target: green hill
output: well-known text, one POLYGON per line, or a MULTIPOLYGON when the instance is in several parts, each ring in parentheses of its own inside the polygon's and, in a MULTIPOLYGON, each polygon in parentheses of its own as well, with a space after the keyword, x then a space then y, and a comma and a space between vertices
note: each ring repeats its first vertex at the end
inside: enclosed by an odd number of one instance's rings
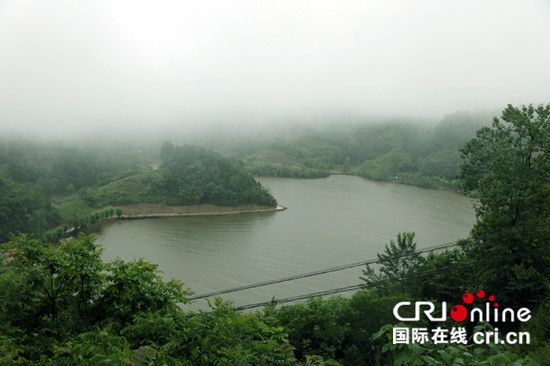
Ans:
POLYGON ((267 189, 261 186, 248 171, 246 171, 239 160, 225 158, 218 154, 196 146, 176 147, 164 144, 162 154, 162 164, 160 168, 124 178, 95 189, 89 189, 80 193, 79 197, 89 208, 96 208, 113 205, 122 205, 142 203, 156 203, 173 206, 209 204, 220 206, 257 205, 271 207, 277 206, 277 202, 267 189))
POLYGON ((293 177, 294 178, 314 178, 327 177, 330 172, 326 169, 314 169, 302 164, 288 156, 286 153, 273 149, 266 149, 253 154, 246 159, 246 169, 253 174, 257 176, 293 177))

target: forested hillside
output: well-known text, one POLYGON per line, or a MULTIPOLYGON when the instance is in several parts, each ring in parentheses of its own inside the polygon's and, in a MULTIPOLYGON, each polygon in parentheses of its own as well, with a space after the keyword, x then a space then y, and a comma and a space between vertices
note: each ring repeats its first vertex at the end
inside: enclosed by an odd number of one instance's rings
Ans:
POLYGON ((40 239, 49 230, 63 223, 67 226, 83 229, 107 216, 99 209, 110 206, 144 202, 171 205, 191 205, 207 203, 222 206, 233 206, 251 204, 271 207, 276 206, 276 201, 268 191, 260 185, 238 160, 225 158, 218 154, 196 146, 174 147, 168 142, 162 147, 161 158, 150 150, 90 149, 82 149, 17 142, 0 145, 0 229, 0 242, 7 242, 11 234, 26 233, 40 239), (160 163, 160 169, 152 168, 160 163))
POLYGON ((475 131, 490 120, 490 116, 483 114, 474 114, 467 112, 457 112, 447 115, 437 124, 432 127, 408 121, 391 121, 384 123, 347 124, 345 121, 311 129, 306 128, 277 133, 273 137, 263 136, 248 140, 231 143, 217 142, 209 146, 222 152, 237 156, 244 160, 247 168, 256 175, 307 178, 316 178, 326 176, 332 171, 354 174, 376 180, 397 182, 431 188, 443 187, 456 189, 460 157, 459 150, 463 144, 475 135, 475 131))
POLYGON ((21 139, 14 139, 8 142, 0 142, 0 217, 0 242, 8 241, 10 233, 29 233, 38 238, 42 237, 43 233, 61 223, 62 217, 54 202, 81 191, 89 187, 102 185, 141 171, 152 161, 144 152, 128 151, 121 147, 106 148, 80 148, 65 146, 61 144, 32 142, 21 139))
POLYGON ((169 142, 164 142, 161 151, 161 166, 155 170, 150 170, 118 180, 103 186, 84 190, 75 198, 79 205, 83 204, 92 209, 112 205, 136 204, 141 202, 152 203, 159 203, 172 206, 183 205, 212 204, 222 206, 233 206, 251 204, 272 207, 276 205, 276 201, 267 190, 260 185, 249 172, 244 169, 238 160, 225 158, 218 154, 196 146, 175 147, 169 142))

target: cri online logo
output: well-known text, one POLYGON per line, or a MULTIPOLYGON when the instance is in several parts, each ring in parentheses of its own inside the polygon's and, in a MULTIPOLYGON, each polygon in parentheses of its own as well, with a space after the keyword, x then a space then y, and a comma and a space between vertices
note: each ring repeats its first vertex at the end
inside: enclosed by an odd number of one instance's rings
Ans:
MULTIPOLYGON (((521 308, 516 311, 510 308, 500 309, 494 295, 489 295, 484 308, 476 307, 469 311, 463 304, 453 305, 448 315, 456 322, 461 322, 466 320, 470 314, 470 321, 490 321, 513 322, 517 320, 523 322, 528 321, 531 317, 530 310, 526 308, 521 308)), ((415 303, 415 316, 411 318, 403 317, 399 314, 400 307, 410 306, 411 302, 400 302, 393 308, 393 313, 396 318, 401 321, 419 321, 422 311, 430 321, 437 322, 442 322, 447 320, 447 303, 442 301, 441 308, 441 317, 435 317, 433 313, 436 307, 434 303, 427 301, 420 301, 415 303)), ((464 304, 470 305, 474 302, 475 298, 473 294, 468 292, 462 296, 464 304)), ((479 299, 485 298, 485 290, 477 290, 475 296, 479 299)))
MULTIPOLYGON (((468 311, 464 305, 456 305, 451 308, 450 315, 453 320, 457 322, 461 322, 465 320, 468 315, 468 311)), ((470 293, 466 293, 462 296, 464 304, 471 304, 474 300, 474 296, 470 293)), ((477 290, 476 293, 477 298, 484 298, 485 294, 484 290, 477 290)), ((495 298, 492 294, 488 298, 489 302, 493 302, 495 308, 498 308, 498 303, 494 302, 495 298)))

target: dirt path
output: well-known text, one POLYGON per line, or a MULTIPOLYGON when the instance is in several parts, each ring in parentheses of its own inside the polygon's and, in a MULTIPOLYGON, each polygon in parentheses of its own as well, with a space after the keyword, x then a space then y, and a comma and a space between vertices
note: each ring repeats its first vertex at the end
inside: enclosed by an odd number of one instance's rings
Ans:
POLYGON ((142 204, 127 205, 121 206, 123 213, 120 219, 129 219, 152 218, 187 216, 205 216, 224 215, 248 213, 257 213, 282 211, 287 208, 282 206, 269 207, 254 205, 233 206, 229 207, 225 206, 217 206, 209 204, 200 205, 178 206, 170 206, 159 204, 140 203, 142 204))

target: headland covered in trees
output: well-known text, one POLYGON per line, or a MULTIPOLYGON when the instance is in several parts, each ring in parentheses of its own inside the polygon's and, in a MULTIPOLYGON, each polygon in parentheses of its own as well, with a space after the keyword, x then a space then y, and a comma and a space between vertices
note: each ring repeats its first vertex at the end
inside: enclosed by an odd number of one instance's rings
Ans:
MULTIPOLYGON (((276 298, 260 312, 243 314, 219 297, 211 303, 210 312, 190 312, 185 307, 192 293, 179 280, 163 281, 157 266, 142 259, 127 262, 117 259, 105 263, 93 236, 80 235, 75 239, 61 241, 52 237, 44 239, 39 230, 62 219, 109 204, 158 203, 169 206, 216 202, 221 205, 257 204, 275 208, 277 201, 246 172, 243 162, 192 146, 177 147, 167 142, 160 149, 160 167, 143 168, 156 162, 144 155, 84 153, 80 150, 45 149, 52 161, 39 154, 12 154, 21 145, 2 150, 1 208, 2 250, 0 258, 0 364, 94 365, 98 364, 165 365, 541 365, 550 360, 550 184, 550 105, 507 107, 491 126, 480 127, 472 138, 455 152, 459 155, 457 182, 464 192, 478 192, 477 220, 469 236, 452 248, 420 255, 413 232, 399 233, 378 256, 377 267, 367 266, 353 288, 361 289, 350 297, 310 298, 307 302, 276 308, 276 298), (394 314, 396 304, 428 303, 441 310, 443 303, 458 304, 449 310, 496 306, 495 294, 501 307, 528 310, 531 320, 518 322, 502 321, 489 322, 468 318, 457 321, 453 315, 435 323, 423 318, 414 319, 414 306, 403 306, 400 324, 394 314), (528 334, 526 343, 475 341, 474 334, 495 335, 499 328, 502 335, 528 334), (407 343, 396 330, 426 335, 407 343), (32 235, 10 236, 19 231, 32 235), (56 193, 56 205, 48 199, 56 193)), ((102 216, 123 215, 118 209, 102 208, 102 216)), ((385 158, 378 162, 385 168, 385 158)))
POLYGON ((284 210, 266 188, 262 187, 238 160, 225 158, 219 154, 196 146, 177 147, 166 141, 161 147, 161 163, 160 168, 123 178, 97 188, 90 188, 83 192, 76 200, 84 200, 86 205, 92 209, 113 205, 118 206, 117 218, 122 219, 151 218, 201 215, 222 215, 229 214, 270 212, 284 210))
POLYGON ((151 166, 158 161, 146 154, 113 154, 107 151, 80 151, 73 148, 38 147, 30 145, 4 145, 3 173, 4 177, 0 178, 0 189, 3 194, 2 200, 3 216, 0 239, 7 242, 11 233, 25 233, 49 240, 53 240, 78 231, 96 231, 105 218, 153 217, 171 214, 173 216, 192 214, 230 214, 238 212, 264 212, 281 210, 275 198, 245 169, 239 159, 225 158, 219 154, 197 146, 178 147, 166 142, 162 147, 160 155, 160 166, 155 169, 151 166), (44 160, 49 154, 51 161, 44 160))

